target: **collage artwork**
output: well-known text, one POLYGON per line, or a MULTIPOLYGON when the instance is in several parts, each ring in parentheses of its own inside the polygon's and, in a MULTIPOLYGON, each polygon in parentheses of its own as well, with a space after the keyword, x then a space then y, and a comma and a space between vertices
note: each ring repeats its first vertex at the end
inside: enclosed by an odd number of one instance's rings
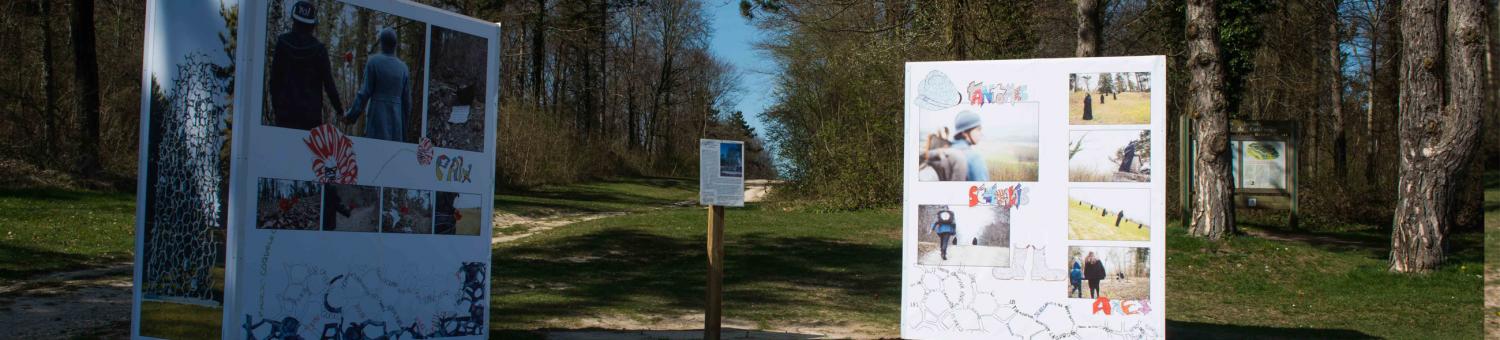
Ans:
POLYGON ((171 315, 194 313, 218 314, 223 338, 284 339, 487 338, 493 184, 496 132, 498 25, 411 3, 361 0, 313 1, 283 0, 247 1, 149 1, 147 49, 143 111, 152 113, 142 124, 142 191, 137 234, 138 256, 132 336, 143 338, 165 337, 159 331, 173 326, 171 315))
POLYGON ((901 332, 903 338, 1075 338, 1155 339, 1164 337, 1164 186, 1163 159, 1151 153, 1162 149, 1164 132, 1165 58, 1140 57, 908 63, 906 67, 906 131, 901 332))

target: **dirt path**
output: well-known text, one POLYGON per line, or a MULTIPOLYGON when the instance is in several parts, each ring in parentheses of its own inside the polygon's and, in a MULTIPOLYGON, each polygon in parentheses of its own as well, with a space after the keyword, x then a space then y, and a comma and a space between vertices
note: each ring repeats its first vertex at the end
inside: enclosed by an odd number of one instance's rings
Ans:
POLYGON ((7 330, 5 335, 20 339, 38 339, 69 338, 86 334, 99 335, 99 329, 108 329, 112 335, 128 336, 128 332, 118 328, 128 328, 131 310, 132 263, 119 263, 99 268, 59 273, 0 287, 0 329, 7 330))
POLYGON ((578 214, 569 214, 558 216, 539 218, 532 218, 500 212, 496 212, 491 226, 497 230, 510 230, 510 228, 524 228, 517 232, 504 234, 496 233, 492 239, 492 244, 511 242, 562 226, 616 216, 622 216, 628 213, 622 212, 588 213, 578 214))
POLYGON ((971 266, 1008 266, 1010 262, 1010 248, 998 247, 963 245, 949 245, 947 259, 943 259, 937 244, 932 244, 929 251, 919 255, 919 263, 926 265, 948 265, 971 266))
POLYGON ((764 200, 773 190, 774 186, 782 184, 782 181, 777 181, 761 179, 759 180, 749 180, 745 181, 745 202, 759 202, 764 200))

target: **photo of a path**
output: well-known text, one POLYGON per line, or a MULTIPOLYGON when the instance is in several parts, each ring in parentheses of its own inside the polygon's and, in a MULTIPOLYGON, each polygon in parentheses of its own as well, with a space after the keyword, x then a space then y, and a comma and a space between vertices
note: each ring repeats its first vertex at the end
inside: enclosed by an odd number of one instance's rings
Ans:
POLYGON ((375 232, 379 230, 380 188, 367 186, 330 184, 325 186, 323 225, 324 230, 334 231, 375 232))
POLYGON ((987 266, 1010 267, 1010 209, 992 206, 980 206, 976 207, 937 205, 920 205, 918 222, 921 227, 918 233, 918 263, 924 265, 987 266))
POLYGON ((1069 123, 1075 125, 1133 125, 1150 123, 1151 92, 1149 72, 1118 72, 1116 73, 1077 73, 1069 75, 1069 123))
POLYGON ((1150 298, 1149 256, 1149 248, 1139 247, 1075 247, 1069 247, 1069 258, 1068 267, 1070 271, 1069 287, 1067 293, 1068 298, 1095 299, 1100 296, 1107 297, 1112 300, 1145 300, 1150 298), (1076 287, 1072 278, 1079 278, 1076 287), (1097 283, 1097 291, 1092 289, 1097 283))
POLYGON ((1069 190, 1068 212, 1069 239, 1077 240, 1145 241, 1150 239, 1151 223, 1149 219, 1150 213, 1150 189, 1098 189, 1076 188, 1069 190))

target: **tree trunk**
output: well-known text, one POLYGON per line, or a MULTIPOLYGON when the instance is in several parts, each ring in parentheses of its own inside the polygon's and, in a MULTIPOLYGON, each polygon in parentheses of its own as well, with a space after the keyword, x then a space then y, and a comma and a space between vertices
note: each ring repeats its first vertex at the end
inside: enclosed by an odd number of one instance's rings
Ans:
POLYGON ((1195 169, 1193 188, 1194 201, 1190 231, 1192 235, 1217 240, 1231 233, 1234 228, 1229 154, 1228 149, 1228 121, 1224 90, 1224 77, 1218 41, 1217 3, 1213 0, 1190 0, 1187 5, 1187 29, 1191 83, 1191 103, 1197 148, 1194 155, 1195 169))
POLYGON ((78 157, 75 172, 86 177, 96 174, 100 171, 99 152, 100 100, 97 61, 95 49, 94 6, 93 0, 74 0, 71 24, 73 45, 75 60, 75 81, 77 89, 81 119, 80 133, 78 139, 78 157))
POLYGON ((954 60, 968 60, 966 34, 968 30, 964 25, 966 22, 965 18, 968 8, 966 0, 957 0, 955 3, 954 14, 950 19, 950 48, 952 51, 952 56, 954 60))
POLYGON ((41 14, 40 19, 43 23, 42 27, 43 43, 42 51, 44 80, 45 108, 43 146, 39 151, 44 157, 37 157, 36 159, 47 159, 59 153, 58 146, 61 132, 59 119, 58 96, 59 78, 53 52, 53 45, 54 36, 51 0, 42 0, 41 5, 41 14))
POLYGON ((535 98, 536 107, 540 109, 545 103, 543 75, 544 75, 546 55, 545 46, 545 41, 546 29, 545 24, 547 13, 545 0, 536 0, 537 14, 535 21, 535 27, 533 28, 532 45, 532 78, 533 94, 535 98))
MULTIPOLYGON (((1320 149, 1312 154, 1328 154, 1334 163, 1333 170, 1341 173, 1343 161, 1342 156, 1338 151, 1338 144, 1342 143, 1343 129, 1343 76, 1342 72, 1344 65, 1341 46, 1342 40, 1342 32, 1338 12, 1338 7, 1341 1, 1330 1, 1329 30, 1330 94, 1329 116, 1326 122, 1317 125, 1327 126, 1328 130, 1319 130, 1308 136, 1318 139, 1321 143, 1313 145, 1320 149), (1333 140, 1318 136, 1327 131, 1333 140)), ((1327 159, 1314 160, 1314 165, 1323 164, 1323 171, 1314 173, 1323 178, 1328 178, 1326 165, 1327 159)), ((1342 186, 1333 186, 1337 188, 1342 186)))
POLYGON ((1452 227, 1457 187, 1477 146, 1479 126, 1486 93, 1483 86, 1483 44, 1486 31, 1482 23, 1485 9, 1481 0, 1454 0, 1449 2, 1448 13, 1447 60, 1444 64, 1443 8, 1437 0, 1413 0, 1403 2, 1401 22, 1403 39, 1400 92, 1403 100, 1399 119, 1400 139, 1400 169, 1396 213, 1393 229, 1390 270, 1397 272, 1425 272, 1435 269, 1443 261, 1447 245, 1447 234, 1452 227), (1447 90, 1443 76, 1447 70, 1447 90), (1450 100, 1444 105, 1445 92, 1450 100))
POLYGON ((1102 34, 1102 15, 1101 4, 1102 0, 1077 0, 1077 19, 1079 24, 1077 32, 1077 40, 1076 57, 1093 57, 1097 56, 1101 46, 1100 42, 1102 34))

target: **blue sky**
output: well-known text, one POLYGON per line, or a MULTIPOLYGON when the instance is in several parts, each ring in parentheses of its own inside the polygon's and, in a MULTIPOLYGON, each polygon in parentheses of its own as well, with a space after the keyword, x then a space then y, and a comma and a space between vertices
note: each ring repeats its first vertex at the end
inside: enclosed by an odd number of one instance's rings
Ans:
MULTIPOLYGON (((219 14, 220 0, 199 0, 197 1, 156 1, 156 24, 153 31, 153 58, 151 68, 163 85, 171 84, 176 77, 177 71, 175 65, 190 53, 204 53, 212 63, 223 65, 230 61, 222 50, 222 45, 218 37, 219 32, 225 32, 223 19, 219 14)), ((238 0, 224 0, 225 5, 236 6, 238 0)))
POLYGON ((763 137, 764 124, 759 116, 771 103, 771 97, 774 84, 770 75, 777 68, 766 55, 753 47, 761 38, 761 32, 739 14, 739 0, 710 0, 705 3, 711 17, 714 31, 710 47, 712 53, 733 65, 741 75, 739 86, 741 91, 740 100, 736 109, 743 112, 747 121, 756 131, 757 136, 763 137))

